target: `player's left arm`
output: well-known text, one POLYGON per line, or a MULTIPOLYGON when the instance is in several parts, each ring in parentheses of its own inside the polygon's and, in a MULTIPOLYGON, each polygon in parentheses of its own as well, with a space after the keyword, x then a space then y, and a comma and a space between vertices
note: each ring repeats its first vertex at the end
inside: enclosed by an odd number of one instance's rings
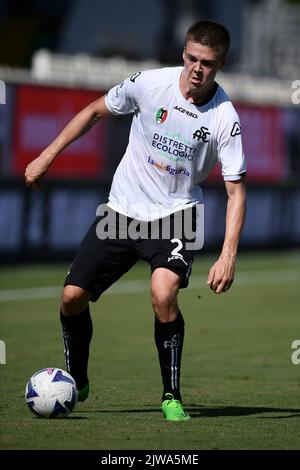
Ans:
POLYGON ((216 294, 219 294, 228 290, 233 282, 234 278, 237 252, 240 234, 243 226, 246 210, 246 195, 245 178, 243 177, 236 181, 225 181, 228 198, 226 216, 226 225, 225 236, 221 254, 218 260, 214 263, 209 272, 207 283, 216 294))

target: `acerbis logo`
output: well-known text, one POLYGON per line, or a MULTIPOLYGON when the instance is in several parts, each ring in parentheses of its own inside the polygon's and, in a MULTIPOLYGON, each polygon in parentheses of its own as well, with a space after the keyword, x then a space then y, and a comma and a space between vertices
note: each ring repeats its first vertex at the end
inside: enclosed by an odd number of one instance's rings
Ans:
POLYGON ((168 115, 168 113, 167 109, 162 107, 157 111, 155 119, 156 119, 156 122, 160 124, 164 122, 166 119, 168 115))
POLYGON ((237 122, 235 122, 231 131, 231 136, 234 137, 241 134, 241 128, 239 123, 237 122))
POLYGON ((139 72, 134 73, 130 78, 130 81, 134 83, 135 83, 136 78, 138 78, 141 74, 140 70, 139 72))
POLYGON ((208 129, 208 128, 205 127, 203 125, 200 129, 196 130, 193 134, 193 139, 197 139, 199 141, 200 139, 204 141, 202 142, 209 142, 209 137, 206 136, 209 136, 211 134, 208 129))
POLYGON ((187 115, 188 116, 193 118, 198 119, 198 115, 187 110, 183 108, 176 105, 175 105, 173 109, 174 109, 182 113, 187 115))

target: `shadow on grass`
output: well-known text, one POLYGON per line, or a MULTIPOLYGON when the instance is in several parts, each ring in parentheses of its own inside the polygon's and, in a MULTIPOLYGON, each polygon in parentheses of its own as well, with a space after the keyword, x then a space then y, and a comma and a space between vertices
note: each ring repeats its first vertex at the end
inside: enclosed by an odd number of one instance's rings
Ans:
POLYGON ((256 407, 226 406, 219 406, 215 407, 211 406, 205 406, 192 405, 184 407, 191 417, 196 418, 209 417, 207 418, 228 417, 237 417, 242 416, 255 415, 267 413, 289 413, 289 416, 278 416, 260 417, 263 419, 273 419, 293 417, 300 417, 300 409, 296 408, 256 407))
MULTIPOLYGON (((300 417, 300 409, 290 408, 260 407, 223 406, 213 406, 191 405, 187 405, 185 408, 192 418, 202 418, 235 417, 268 413, 289 413, 289 416, 278 416, 260 417, 263 419, 283 419, 295 417, 300 417)), ((113 414, 126 413, 161 413, 161 410, 156 408, 149 409, 145 408, 137 409, 118 409, 116 406, 116 409, 104 410, 98 409, 80 410, 80 413, 98 413, 105 414, 109 413, 113 414)))
POLYGON ((68 415, 67 418, 69 420, 84 420, 88 418, 84 416, 72 416, 68 415))

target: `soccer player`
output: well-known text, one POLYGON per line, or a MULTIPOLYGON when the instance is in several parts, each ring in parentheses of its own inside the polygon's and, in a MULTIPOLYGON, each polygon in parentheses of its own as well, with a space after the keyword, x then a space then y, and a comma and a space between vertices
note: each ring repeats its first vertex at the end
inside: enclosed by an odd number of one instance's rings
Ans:
POLYGON ((239 237, 244 220, 246 200, 245 191, 245 164, 238 116, 226 93, 215 80, 216 73, 224 65, 230 42, 229 32, 223 25, 210 21, 199 21, 191 26, 187 32, 183 55, 183 67, 170 67, 136 73, 79 112, 45 150, 27 166, 25 177, 28 188, 39 189, 43 177, 60 152, 85 133, 104 116, 134 113, 128 146, 114 176, 105 213, 98 215, 82 242, 65 281, 60 315, 63 333, 66 367, 77 382, 80 401, 84 401, 89 394, 88 366, 89 346, 92 335, 92 324, 88 302, 95 302, 103 292, 133 266, 140 259, 145 260, 151 265, 151 296, 155 319, 155 338, 163 383, 162 408, 165 419, 172 421, 189 420, 190 416, 184 411, 180 390, 181 359, 184 336, 184 321, 177 299, 179 289, 187 286, 193 257, 193 250, 187 248, 187 241, 184 234, 180 238, 175 229, 175 216, 182 215, 202 201, 200 183, 206 178, 219 159, 228 197, 224 243, 219 257, 209 271, 207 283, 215 294, 227 292, 233 282, 239 237), (108 222, 118 229, 137 221, 169 220, 172 225, 169 236, 147 237, 117 236, 102 237, 101 224, 109 212, 111 216, 108 222))

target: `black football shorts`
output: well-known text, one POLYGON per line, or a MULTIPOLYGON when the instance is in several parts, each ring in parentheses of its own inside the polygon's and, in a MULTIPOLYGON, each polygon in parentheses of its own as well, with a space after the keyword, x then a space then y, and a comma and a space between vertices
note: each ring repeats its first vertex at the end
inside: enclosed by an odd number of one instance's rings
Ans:
POLYGON ((91 301, 95 302, 103 292, 107 289, 133 266, 139 260, 147 261, 151 268, 151 274, 157 267, 164 267, 178 272, 182 279, 180 288, 187 287, 193 260, 193 250, 186 248, 186 239, 182 224, 180 229, 180 217, 185 215, 188 209, 174 214, 166 218, 150 222, 141 222, 122 215, 105 206, 106 210, 105 214, 96 218, 81 243, 66 278, 64 285, 75 285, 91 292, 91 301))

